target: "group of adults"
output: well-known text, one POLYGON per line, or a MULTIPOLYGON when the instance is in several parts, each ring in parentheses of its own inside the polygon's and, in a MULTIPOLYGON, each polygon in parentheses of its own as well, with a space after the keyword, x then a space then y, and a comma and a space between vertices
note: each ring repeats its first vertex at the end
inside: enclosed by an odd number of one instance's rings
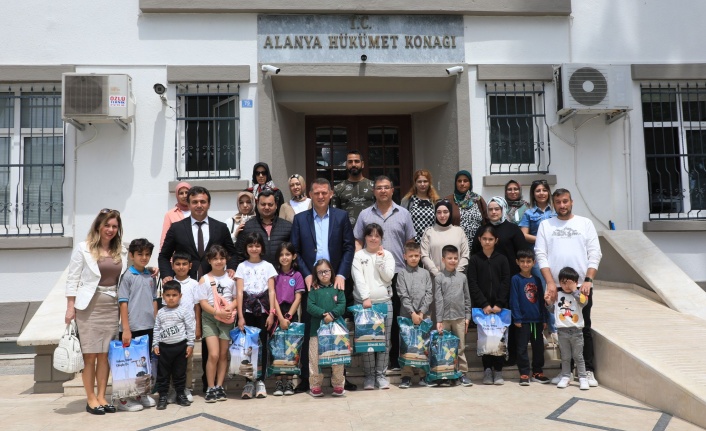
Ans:
MULTIPOLYGON (((354 253, 363 247, 365 225, 376 222, 384 231, 382 246, 393 254, 397 273, 405 267, 403 256, 405 243, 415 241, 421 244, 424 266, 434 275, 441 269, 441 249, 448 244, 456 245, 460 253, 459 270, 463 271, 471 254, 481 249, 475 234, 483 223, 494 224, 499 238, 496 250, 506 256, 514 272, 518 272, 515 255, 518 250, 537 242, 537 273, 546 279, 546 298, 555 299, 558 273, 563 266, 573 266, 585 280, 581 289, 589 295, 589 305, 584 308, 586 370, 593 372, 593 351, 590 330, 591 289, 600 256, 595 230, 585 229, 570 234, 547 230, 556 236, 544 237, 539 228, 542 220, 553 219, 560 221, 557 230, 579 218, 585 227, 587 219, 573 215, 570 192, 560 189, 552 195, 546 180, 534 181, 530 188, 530 202, 523 201, 521 185, 516 181, 506 183, 504 196, 495 196, 486 201, 473 190, 471 173, 463 169, 456 174, 453 193, 442 199, 433 185, 432 173, 424 169, 414 172, 412 187, 399 204, 392 200, 394 189, 391 179, 382 175, 374 180, 363 177, 364 163, 359 152, 354 150, 346 154, 347 179, 334 186, 326 179, 316 178, 307 189, 303 176, 296 174, 287 177, 291 198, 285 202, 282 191, 276 187, 267 163, 258 163, 253 167, 252 187, 238 195, 238 213, 226 223, 208 216, 212 196, 206 188, 182 182, 176 186, 177 205, 165 214, 158 259, 160 276, 165 283, 174 276, 169 260, 175 251, 189 253, 192 261, 190 276, 196 280, 211 270, 205 253, 212 245, 222 245, 230 256, 227 266, 230 277, 240 262, 248 259, 240 239, 256 231, 265 239, 265 260, 275 265, 275 251, 282 242, 291 242, 297 250, 297 262, 308 289, 311 284, 314 265, 319 259, 329 259, 337 275, 334 283, 352 304, 351 269, 354 253), (584 245, 569 257, 555 240, 573 237, 584 245)), ((115 294, 120 274, 127 268, 127 251, 122 244, 122 222, 118 210, 103 209, 93 221, 86 240, 79 244, 72 255, 67 284, 67 322, 75 318, 78 323, 85 365, 83 381, 89 407, 110 405, 105 395, 109 371, 107 355, 110 340, 114 339, 119 314, 115 294)), ((398 328, 394 324, 391 340, 389 368, 396 368, 399 346, 398 328)), ((308 367, 302 367, 302 377, 296 392, 308 392, 308 367)), ((400 304, 395 287, 396 275, 392 282, 393 310, 399 312, 400 304)), ((305 323, 311 318, 303 306, 301 320, 305 323)), ((304 345, 301 361, 307 364, 308 348, 304 345)), ((345 390, 356 390, 355 385, 347 381, 345 390)), ((207 346, 202 343, 203 357, 208 357, 207 346)))

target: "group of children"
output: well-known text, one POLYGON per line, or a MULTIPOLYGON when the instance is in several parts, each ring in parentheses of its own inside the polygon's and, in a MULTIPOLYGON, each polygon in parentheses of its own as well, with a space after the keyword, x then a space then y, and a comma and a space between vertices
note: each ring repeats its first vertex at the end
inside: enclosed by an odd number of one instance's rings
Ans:
MULTIPOLYGON (((148 396, 120 400, 117 409, 135 412, 151 405, 163 410, 169 402, 187 406, 194 400, 191 393, 194 341, 203 337, 208 348, 205 402, 226 401, 227 395, 223 386, 228 367, 228 350, 234 325, 243 330, 245 325, 259 328, 262 345, 267 346, 268 335, 278 327, 285 329, 298 318, 297 311, 300 305, 311 315, 309 354, 309 377, 310 394, 315 397, 323 396, 322 386, 323 376, 319 367, 317 331, 322 323, 329 323, 342 316, 347 308, 344 292, 334 287, 335 273, 330 262, 324 259, 315 262, 312 283, 307 302, 303 304, 304 281, 297 269, 295 247, 289 242, 282 243, 277 250, 277 268, 264 260, 265 242, 259 233, 251 233, 243 241, 249 259, 237 267, 234 281, 226 274, 227 250, 217 245, 208 249, 207 258, 212 270, 197 281, 189 277, 191 262, 188 255, 176 251, 172 257, 174 279, 164 283, 162 289, 163 307, 158 310, 156 285, 147 267, 154 246, 145 239, 134 239, 128 248, 133 264, 120 280, 119 297, 122 331, 119 336, 125 346, 136 336, 149 335, 154 354, 158 357, 156 392, 160 395, 157 402, 148 396)), ((543 374, 544 356, 543 332, 549 319, 541 281, 530 273, 535 261, 533 250, 520 250, 516 256, 521 272, 511 278, 507 259, 494 249, 498 239, 492 224, 480 228, 481 251, 470 258, 466 275, 458 271, 459 251, 455 246, 445 246, 442 251, 443 270, 434 278, 420 265, 420 246, 413 242, 405 244, 405 269, 397 275, 397 289, 401 302, 400 316, 410 317, 415 325, 432 316, 439 332, 450 331, 460 339, 458 355, 460 376, 458 384, 471 387, 465 353, 465 338, 471 319, 471 304, 488 315, 510 307, 517 331, 518 365, 521 385, 550 382, 543 374), (527 344, 532 344, 531 374, 527 344)), ((390 252, 382 248, 383 228, 373 223, 365 227, 365 247, 355 253, 352 270, 355 302, 368 309, 375 304, 385 304, 387 309, 385 327, 392 328, 392 281, 395 274, 395 262, 390 252)), ((577 290, 578 274, 572 268, 563 268, 560 274, 561 289, 557 302, 551 305, 555 313, 562 359, 562 370, 557 382, 560 389, 569 386, 572 359, 576 362, 581 389, 588 389, 582 354, 582 307, 587 299, 577 290)), ((363 353, 364 389, 389 388, 386 372, 389 361, 390 331, 386 331, 386 352, 363 353)), ((483 355, 484 384, 504 384, 502 372, 504 356, 483 355)), ((263 378, 255 371, 247 380, 241 395, 244 399, 265 398, 267 394, 263 378)), ((334 396, 345 395, 343 365, 333 365, 331 379, 334 396)), ((294 395, 292 376, 276 376, 274 395, 294 395)), ((411 386, 415 368, 404 366, 400 388, 405 389, 411 386)), ((427 380, 422 369, 418 369, 421 386, 435 386, 452 382, 427 380)), ((267 355, 261 355, 259 367, 265 372, 267 355)))

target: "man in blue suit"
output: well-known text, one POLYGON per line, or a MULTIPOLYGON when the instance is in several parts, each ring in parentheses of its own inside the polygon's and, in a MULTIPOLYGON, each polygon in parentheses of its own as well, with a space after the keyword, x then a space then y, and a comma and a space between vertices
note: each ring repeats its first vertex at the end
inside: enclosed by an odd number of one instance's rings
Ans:
MULTIPOLYGON (((343 294, 346 278, 350 277, 350 273, 355 249, 355 241, 352 228, 346 211, 328 206, 333 195, 333 190, 329 181, 322 178, 318 178, 311 183, 309 194, 312 201, 312 209, 297 214, 294 219, 291 232, 291 240, 297 251, 299 269, 303 276, 308 290, 312 282, 312 274, 315 262, 322 258, 330 261, 337 275, 334 281, 334 286, 343 294)), ((309 387, 308 378, 309 374, 308 363, 308 338, 305 337, 301 356, 302 372, 301 376, 302 380, 295 390, 300 393, 308 391, 309 387)), ((307 292, 304 292, 302 312, 302 321, 307 325, 305 330, 307 335, 309 330, 310 316, 306 310, 307 292)), ((355 386, 346 381, 346 390, 355 390, 355 386)))

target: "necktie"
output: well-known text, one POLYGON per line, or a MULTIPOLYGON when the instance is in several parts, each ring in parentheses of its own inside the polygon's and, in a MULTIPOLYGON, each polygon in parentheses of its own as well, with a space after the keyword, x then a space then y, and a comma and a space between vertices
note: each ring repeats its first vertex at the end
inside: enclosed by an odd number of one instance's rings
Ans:
MULTIPOLYGON (((197 245, 197 250, 199 257, 203 258, 204 252, 204 246, 205 248, 202 226, 205 222, 201 221, 196 223, 198 227, 197 240, 198 238, 197 245)), ((199 266, 197 270, 197 276, 200 281, 201 276, 202 278, 203 273, 201 264, 199 262, 199 266)))

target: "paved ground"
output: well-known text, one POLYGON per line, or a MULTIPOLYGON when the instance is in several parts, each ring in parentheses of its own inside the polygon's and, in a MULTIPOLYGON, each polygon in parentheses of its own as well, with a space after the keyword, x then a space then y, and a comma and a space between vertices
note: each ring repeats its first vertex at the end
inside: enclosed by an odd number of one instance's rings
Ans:
POLYGON ((515 380, 508 380, 503 387, 477 385, 470 387, 392 389, 385 391, 350 392, 346 397, 337 399, 329 396, 317 400, 303 394, 289 397, 269 397, 263 400, 247 400, 234 399, 207 405, 199 394, 190 408, 170 405, 163 412, 152 409, 134 413, 120 412, 114 415, 92 416, 85 412, 85 399, 81 397, 66 397, 60 394, 32 394, 32 375, 17 372, 28 364, 12 361, 0 361, 0 415, 3 419, 2 430, 45 430, 49 431, 102 429, 111 430, 187 430, 206 429, 210 431, 231 430, 275 430, 279 431, 318 430, 461 430, 473 429, 496 430, 534 430, 559 429, 563 431, 596 429, 609 430, 650 431, 655 430, 682 431, 702 429, 604 388, 593 388, 589 391, 580 391, 577 385, 561 390, 549 385, 534 384, 528 387, 520 387, 515 380))

